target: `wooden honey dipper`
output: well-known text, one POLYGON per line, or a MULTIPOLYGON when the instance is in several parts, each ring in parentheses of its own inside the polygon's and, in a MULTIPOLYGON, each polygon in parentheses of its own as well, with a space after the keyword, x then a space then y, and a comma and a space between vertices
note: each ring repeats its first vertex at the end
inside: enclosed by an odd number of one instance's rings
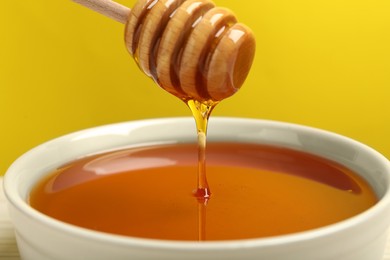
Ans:
POLYGON ((162 88, 185 101, 194 100, 201 102, 218 102, 234 94, 242 85, 247 76, 253 61, 255 50, 255 42, 253 34, 245 25, 238 23, 232 12, 225 8, 217 7, 210 0, 139 0, 131 10, 124 6, 109 0, 72 0, 126 25, 125 32, 125 42, 128 50, 144 73, 153 78, 162 88))

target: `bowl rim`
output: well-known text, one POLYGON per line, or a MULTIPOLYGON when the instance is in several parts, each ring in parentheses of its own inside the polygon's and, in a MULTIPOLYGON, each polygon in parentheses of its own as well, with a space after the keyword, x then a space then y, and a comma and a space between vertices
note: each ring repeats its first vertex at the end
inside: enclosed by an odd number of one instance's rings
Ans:
POLYGON ((29 150, 12 163, 4 175, 3 184, 4 191, 7 202, 24 214, 42 224, 62 232, 68 233, 79 237, 107 243, 113 243, 119 245, 149 248, 171 249, 178 250, 226 250, 238 248, 266 247, 277 246, 296 243, 305 241, 335 233, 343 232, 380 215, 390 207, 390 163, 387 158, 367 145, 345 136, 332 132, 309 126, 286 122, 251 118, 227 117, 213 117, 209 124, 249 123, 270 126, 285 127, 299 131, 309 131, 324 135, 331 138, 346 141, 351 145, 364 149, 377 159, 385 168, 389 176, 387 179, 387 189, 385 193, 376 204, 363 212, 339 222, 325 226, 300 232, 270 237, 220 241, 205 241, 201 243, 198 241, 187 241, 165 240, 142 238, 112 234, 88 229, 63 222, 48 216, 32 208, 28 204, 20 195, 16 188, 17 183, 14 177, 17 166, 32 157, 42 148, 65 140, 69 140, 75 137, 92 131, 111 130, 126 126, 127 128, 132 127, 138 128, 148 125, 154 125, 164 123, 184 123, 193 122, 193 117, 168 117, 166 118, 144 119, 108 124, 81 130, 66 134, 43 143, 29 150))

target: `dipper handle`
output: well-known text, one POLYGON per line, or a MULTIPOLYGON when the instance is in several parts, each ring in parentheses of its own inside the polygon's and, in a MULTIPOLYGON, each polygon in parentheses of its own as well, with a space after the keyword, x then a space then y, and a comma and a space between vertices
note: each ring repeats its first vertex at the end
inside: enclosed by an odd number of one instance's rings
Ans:
POLYGON ((90 9, 106 16, 123 24, 125 24, 126 23, 131 10, 127 7, 113 1, 109 0, 71 0, 74 2, 82 5, 90 9))

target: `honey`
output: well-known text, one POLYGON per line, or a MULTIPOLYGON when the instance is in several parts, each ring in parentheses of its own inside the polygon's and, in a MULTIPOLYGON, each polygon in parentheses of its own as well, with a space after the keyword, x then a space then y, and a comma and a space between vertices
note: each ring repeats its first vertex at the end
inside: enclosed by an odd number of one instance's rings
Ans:
POLYGON ((197 144, 166 144, 141 146, 89 156, 67 164, 56 170, 31 190, 29 201, 32 207, 49 216, 68 223, 93 230, 128 236, 166 240, 201 241, 229 240, 266 237, 288 234, 316 228, 335 223, 360 213, 376 203, 377 197, 367 183, 359 175, 337 163, 311 154, 279 147, 245 143, 217 143, 209 142, 207 149, 207 171, 209 184, 212 188, 212 195, 210 200, 200 200, 194 194, 194 180, 198 173, 197 144))

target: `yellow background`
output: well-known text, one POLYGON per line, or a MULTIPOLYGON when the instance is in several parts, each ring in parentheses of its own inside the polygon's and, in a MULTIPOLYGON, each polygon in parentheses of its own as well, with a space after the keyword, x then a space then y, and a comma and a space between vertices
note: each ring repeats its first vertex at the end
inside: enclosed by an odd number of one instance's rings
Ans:
MULTIPOLYGON (((240 21, 252 27, 257 39, 257 52, 252 70, 243 88, 234 96, 218 105, 213 115, 273 119, 309 125, 333 131, 356 139, 370 145, 390 158, 390 0, 259 0, 219 0, 216 4, 233 9, 240 21)), ((182 103, 162 90, 140 72, 126 51, 123 42, 123 25, 88 10, 70 1, 27 0, 27 1, 3 1, 0 8, 0 176, 13 160, 29 149, 52 138, 77 130, 93 126, 136 119, 190 115, 188 108, 182 103)), ((135 2, 120 0, 122 4, 132 6, 135 2)))

